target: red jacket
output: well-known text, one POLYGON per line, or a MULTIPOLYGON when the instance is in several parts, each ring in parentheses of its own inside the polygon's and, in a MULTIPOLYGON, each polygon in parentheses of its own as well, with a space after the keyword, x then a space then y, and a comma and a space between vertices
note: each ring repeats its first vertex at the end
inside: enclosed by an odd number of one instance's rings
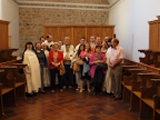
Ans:
MULTIPOLYGON (((50 69, 57 68, 51 63, 54 62, 55 62, 54 59, 55 51, 53 50, 52 49, 49 53, 49 67, 50 69)), ((58 62, 62 62, 64 58, 63 57, 63 52, 62 51, 58 51, 58 53, 57 62, 56 60, 57 64, 58 62)))

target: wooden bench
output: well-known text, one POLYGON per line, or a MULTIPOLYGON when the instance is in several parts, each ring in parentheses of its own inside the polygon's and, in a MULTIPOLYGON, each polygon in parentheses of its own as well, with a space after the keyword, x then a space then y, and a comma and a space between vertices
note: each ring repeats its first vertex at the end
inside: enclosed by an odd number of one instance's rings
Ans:
POLYGON ((156 119, 160 118, 160 79, 151 79, 151 80, 153 83, 153 85, 155 89, 155 93, 153 97, 154 101, 154 105, 152 106, 154 106, 153 117, 154 119, 152 120, 158 120, 156 119))
POLYGON ((131 81, 132 78, 131 73, 127 70, 133 68, 138 68, 138 65, 137 64, 132 62, 128 62, 128 60, 125 60, 125 62, 122 66, 123 70, 123 74, 122 78, 123 76, 122 81, 123 95, 122 94, 123 98, 122 96, 124 102, 128 103, 130 100, 130 93, 132 92, 130 92, 132 88, 131 83, 132 85, 132 79, 131 81))
POLYGON ((154 67, 158 67, 159 69, 160 65, 160 51, 153 51, 153 55, 154 53, 153 58, 153 64, 156 66, 154 67))
POLYGON ((14 93, 14 89, 13 85, 14 87, 14 82, 12 81, 7 81, 9 80, 5 77, 9 77, 10 76, 6 76, 5 70, 10 69, 15 69, 16 67, 11 66, 13 67, 5 66, 0 66, 0 85, 1 83, 0 88, 0 116, 1 116, 5 115, 5 111, 4 108, 6 104, 5 104, 6 102, 8 106, 8 103, 11 105, 12 102, 12 105, 15 105, 15 98, 14 93), (5 100, 7 99, 3 99, 6 97, 5 96, 6 94, 10 99, 5 100), (9 101, 10 102, 6 101, 9 100, 9 101))
MULTIPOLYGON (((160 98, 157 94, 154 99, 153 96, 155 95, 156 87, 155 83, 157 83, 157 82, 153 82, 153 80, 157 80, 158 81, 160 78, 160 69, 156 68, 152 66, 147 65, 143 63, 139 63, 135 62, 135 64, 131 64, 133 65, 127 63, 126 65, 124 62, 123 72, 126 74, 122 74, 126 77, 123 77, 122 85, 123 87, 123 96, 124 98, 127 96, 129 102, 130 110, 135 111, 138 113, 139 119, 143 118, 144 119, 148 118, 152 118, 152 120, 157 120, 159 119, 160 107, 160 98), (126 93, 127 90, 127 95, 126 93)), ((133 60, 132 63, 134 63, 133 60)), ((158 83, 157 87, 159 85, 158 83)))
POLYGON ((130 89, 128 89, 130 92, 130 96, 129 107, 130 111, 134 111, 137 110, 138 112, 139 108, 139 98, 141 97, 140 86, 140 81, 138 81, 138 73, 142 72, 146 73, 144 72, 148 72, 148 70, 143 68, 131 68, 133 69, 128 69, 128 70, 131 74, 130 80, 127 81, 130 81, 130 89), (135 105, 136 103, 137 105, 136 106, 138 107, 135 107, 135 105))
MULTIPOLYGON (((7 65, 11 67, 14 67, 14 70, 13 68, 11 69, 4 69, 6 73, 6 76, 10 76, 6 78, 9 79, 14 82, 14 85, 13 85, 15 92, 15 97, 18 98, 22 96, 23 96, 24 99, 25 97, 25 91, 26 81, 25 74, 20 72, 20 70, 24 70, 22 69, 27 65, 25 65, 21 63, 17 63, 13 62, 14 63, 3 63, 2 65, 6 66, 7 65)), ((0 67, 1 68, 3 69, 3 67, 0 67)))
POLYGON ((153 79, 160 78, 160 74, 155 73, 151 72, 147 73, 139 73, 138 75, 140 83, 140 94, 141 92, 140 101, 140 106, 139 117, 146 118, 153 118, 154 102, 153 96, 154 96, 156 88, 155 87, 153 84, 154 83, 150 80, 153 79))
POLYGON ((5 111, 4 109, 6 104, 7 106, 8 102, 9 104, 15 106, 16 104, 17 98, 23 97, 24 99, 25 95, 25 90, 26 82, 24 73, 19 71, 23 71, 23 67, 24 69, 25 65, 21 63, 21 60, 16 60, 17 57, 12 54, 14 52, 18 50, 16 49, 3 49, 5 50, 0 50, 0 83, 1 83, 0 90, 0 95, 1 99, 0 104, 0 115, 4 115, 5 111), (8 96, 9 95, 11 96, 8 96))

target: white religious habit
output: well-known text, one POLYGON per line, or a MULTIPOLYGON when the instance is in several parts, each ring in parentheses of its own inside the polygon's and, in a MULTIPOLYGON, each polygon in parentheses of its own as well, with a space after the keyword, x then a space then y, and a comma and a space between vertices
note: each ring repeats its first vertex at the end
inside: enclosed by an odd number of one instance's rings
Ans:
POLYGON ((27 83, 27 92, 30 93, 34 92, 38 92, 41 87, 41 82, 40 69, 40 65, 37 57, 34 51, 30 50, 26 50, 24 54, 24 56, 23 63, 27 65, 24 70, 25 72, 27 83))

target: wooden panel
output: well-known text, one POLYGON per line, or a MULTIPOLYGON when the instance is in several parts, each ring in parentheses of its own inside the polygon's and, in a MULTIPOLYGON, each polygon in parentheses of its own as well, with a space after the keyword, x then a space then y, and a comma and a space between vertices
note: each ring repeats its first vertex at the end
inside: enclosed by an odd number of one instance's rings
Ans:
POLYGON ((45 34, 49 34, 53 36, 53 41, 59 41, 60 37, 59 36, 59 28, 55 27, 54 28, 52 27, 47 27, 45 31, 45 34))
POLYGON ((98 36, 102 37, 102 28, 100 27, 88 27, 87 30, 87 38, 89 39, 90 36, 98 36))
POLYGON ((1 21, 0 19, 0 49, 5 49, 9 48, 9 39, 8 36, 9 38, 8 33, 8 26, 9 22, 5 21, 1 21))
POLYGON ((73 36, 72 31, 72 27, 59 27, 59 40, 63 41, 65 36, 66 36, 70 37, 71 41, 72 44, 73 42, 73 36))
POLYGON ((158 23, 158 51, 160 51, 160 20, 158 23))
POLYGON ((158 22, 153 22, 151 23, 150 24, 150 41, 149 46, 150 50, 154 50, 155 51, 159 49, 159 45, 158 44, 159 42, 158 33, 159 35, 158 30, 158 22))
POLYGON ((91 35, 92 36, 100 36, 103 40, 105 36, 109 36, 113 37, 114 35, 114 26, 45 26, 45 34, 51 34, 53 37, 54 41, 58 41, 61 40, 63 41, 65 36, 69 36, 71 39, 71 43, 74 45, 76 45, 82 37, 85 37, 88 41, 91 35))
POLYGON ((114 37, 114 28, 112 27, 106 27, 108 28, 104 27, 102 29, 102 34, 103 38, 106 36, 114 37))
POLYGON ((78 44, 80 39, 86 36, 86 28, 84 27, 74 27, 73 30, 73 43, 74 45, 78 44))

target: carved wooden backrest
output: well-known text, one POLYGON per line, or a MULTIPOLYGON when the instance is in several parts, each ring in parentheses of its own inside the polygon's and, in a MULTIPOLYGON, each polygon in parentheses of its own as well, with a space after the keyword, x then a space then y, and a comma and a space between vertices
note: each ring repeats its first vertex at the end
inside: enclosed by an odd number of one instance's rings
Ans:
POLYGON ((9 61, 16 60, 16 56, 13 56, 12 53, 18 50, 16 49, 7 49, 3 50, 0 50, 0 63, 3 62, 9 61))

